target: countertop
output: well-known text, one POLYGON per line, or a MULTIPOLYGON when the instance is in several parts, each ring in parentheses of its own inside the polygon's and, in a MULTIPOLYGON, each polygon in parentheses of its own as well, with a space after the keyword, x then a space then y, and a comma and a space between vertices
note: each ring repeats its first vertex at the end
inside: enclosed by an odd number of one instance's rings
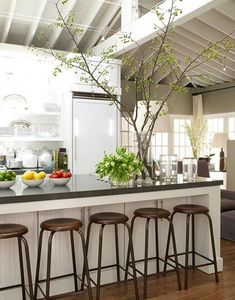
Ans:
POLYGON ((29 188, 22 183, 20 177, 17 178, 16 184, 9 189, 5 190, 0 190, 0 204, 28 202, 52 200, 67 199, 76 198, 91 197, 126 194, 141 193, 147 192, 194 188, 212 186, 220 185, 224 182, 221 180, 215 180, 199 177, 193 182, 184 182, 181 175, 178 176, 177 182, 171 182, 169 183, 156 181, 151 183, 143 183, 135 182, 124 187, 111 186, 109 182, 102 181, 93 175, 74 175, 66 186, 54 186, 48 177, 41 186, 36 188, 29 188))

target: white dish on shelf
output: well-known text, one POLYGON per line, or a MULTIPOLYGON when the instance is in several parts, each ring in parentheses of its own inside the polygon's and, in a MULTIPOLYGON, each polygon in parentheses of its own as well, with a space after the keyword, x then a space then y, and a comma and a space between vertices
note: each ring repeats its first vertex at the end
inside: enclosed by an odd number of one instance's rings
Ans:
POLYGON ((41 185, 44 181, 44 179, 32 180, 26 180, 22 178, 22 182, 29 187, 37 187, 41 185))
POLYGON ((50 179, 53 183, 55 185, 61 186, 65 185, 70 181, 71 177, 67 178, 50 178, 50 179))
POLYGON ((14 185, 15 184, 15 180, 11 180, 13 181, 0 181, 0 189, 7 189, 14 185))
POLYGON ((23 96, 16 94, 9 94, 0 100, 1 109, 14 110, 26 110, 28 109, 28 105, 27 101, 23 96))

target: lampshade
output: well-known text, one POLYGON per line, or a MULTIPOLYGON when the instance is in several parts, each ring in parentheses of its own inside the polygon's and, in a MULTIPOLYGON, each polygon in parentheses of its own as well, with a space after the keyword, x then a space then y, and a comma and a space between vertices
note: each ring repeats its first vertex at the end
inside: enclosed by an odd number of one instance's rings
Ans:
POLYGON ((212 141, 211 146, 215 148, 226 148, 228 137, 227 133, 215 133, 212 141))
MULTIPOLYGON (((166 103, 161 111, 161 112, 165 112, 167 114, 158 117, 155 123, 153 130, 153 132, 169 132, 171 131, 170 126, 170 119, 169 117, 167 104, 166 103)), ((146 112, 146 106, 143 101, 139 101, 138 104, 138 115, 136 123, 138 129, 140 130, 143 124, 146 112)), ((160 104, 155 102, 156 101, 150 101, 150 111, 153 115, 158 111, 160 104)), ((145 126, 145 130, 147 130, 150 124, 151 120, 149 120, 145 126)))

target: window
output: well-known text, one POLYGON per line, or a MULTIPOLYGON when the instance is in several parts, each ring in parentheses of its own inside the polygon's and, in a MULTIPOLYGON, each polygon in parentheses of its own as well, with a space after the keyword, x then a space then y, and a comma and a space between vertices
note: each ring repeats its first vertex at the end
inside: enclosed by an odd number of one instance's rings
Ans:
POLYGON ((185 125, 189 123, 190 123, 191 120, 189 119, 174 119, 174 154, 176 154, 177 155, 179 159, 183 159, 185 157, 190 157, 192 156, 192 152, 190 142, 185 130, 185 125))
POLYGON ((153 135, 152 140, 152 153, 153 157, 155 160, 159 160, 161 154, 168 154, 168 133, 157 133, 153 135))
POLYGON ((220 149, 218 148, 213 148, 211 144, 215 133, 224 132, 224 118, 220 117, 217 118, 208 118, 207 122, 208 126, 208 130, 206 140, 206 142, 204 146, 204 151, 205 155, 214 154, 216 155, 212 157, 211 162, 212 166, 214 163, 216 169, 220 168, 218 166, 219 162, 218 159, 220 151, 220 149))
MULTIPOLYGON (((137 153, 137 148, 135 138, 135 134, 133 128, 127 121, 124 117, 121 117, 121 145, 125 147, 126 148, 128 152, 132 152, 137 153)), ((166 154, 169 152, 168 149, 168 133, 157 133, 152 135, 152 155, 153 159, 158 160, 159 160, 161 154, 166 154)))
POLYGON ((127 116, 126 119, 122 116, 121 119, 121 146, 125 147, 126 148, 128 152, 135 152, 136 154, 137 148, 138 147, 135 147, 134 137, 135 135, 133 131, 132 127, 128 122, 129 118, 127 116))
POLYGON ((228 138, 234 140, 235 138, 235 117, 229 117, 228 120, 228 138))

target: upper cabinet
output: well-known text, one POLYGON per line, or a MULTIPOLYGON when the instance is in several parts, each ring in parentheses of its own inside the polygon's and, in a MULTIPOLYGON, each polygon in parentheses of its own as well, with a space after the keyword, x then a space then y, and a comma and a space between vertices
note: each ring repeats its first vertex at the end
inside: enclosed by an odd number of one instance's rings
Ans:
MULTIPOLYGON (((121 94, 121 65, 120 60, 112 60, 108 63, 99 63, 99 58, 91 58, 94 60, 89 60, 89 64, 91 71, 94 71, 94 78, 98 78, 99 82, 107 82, 109 86, 114 88, 114 92, 117 96, 121 94)), ((83 71, 78 69, 74 70, 71 70, 72 74, 71 76, 72 84, 72 90, 77 91, 88 92, 101 93, 105 93, 102 89, 97 87, 97 84, 83 71)))

